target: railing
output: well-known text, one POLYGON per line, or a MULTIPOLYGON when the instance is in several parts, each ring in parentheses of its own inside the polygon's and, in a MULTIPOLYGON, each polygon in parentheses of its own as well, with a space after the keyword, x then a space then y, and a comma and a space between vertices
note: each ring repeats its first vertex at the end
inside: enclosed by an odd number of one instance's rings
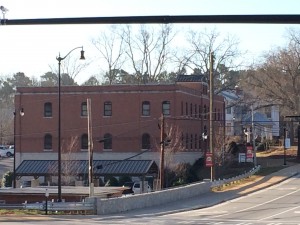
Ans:
POLYGON ((244 179, 253 175, 260 170, 260 165, 257 165, 259 166, 253 168, 249 171, 245 173, 238 176, 227 179, 217 180, 213 182, 212 183, 211 188, 215 188, 220 187, 224 185, 232 183, 237 181, 240 180, 244 179))
POLYGON ((94 213, 95 209, 94 203, 90 202, 56 202, 48 201, 46 205, 46 202, 40 203, 24 203, 23 206, 24 209, 37 210, 41 210, 51 212, 55 212, 80 211, 84 211, 85 213, 89 212, 90 213, 94 213))

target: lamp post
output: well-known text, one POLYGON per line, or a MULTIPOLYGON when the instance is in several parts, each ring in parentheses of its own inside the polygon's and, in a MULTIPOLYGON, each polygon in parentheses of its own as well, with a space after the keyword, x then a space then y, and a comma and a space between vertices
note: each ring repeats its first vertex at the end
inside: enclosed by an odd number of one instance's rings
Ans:
POLYGON ((209 77, 209 151, 211 154, 212 163, 211 168, 211 180, 212 182, 215 178, 215 158, 214 149, 213 136, 214 132, 213 121, 213 110, 214 102, 213 104, 214 90, 214 78, 213 74, 214 58, 214 53, 212 52, 210 52, 210 58, 209 77))
POLYGON ((45 215, 48 215, 48 202, 49 192, 47 188, 45 191, 45 215))
POLYGON ((284 161, 283 165, 287 165, 286 162, 286 139, 287 137, 286 133, 286 129, 284 126, 284 138, 283 142, 284 152, 284 161))
POLYGON ((252 139, 253 153, 253 157, 254 165, 256 168, 257 164, 256 150, 255 141, 255 133, 254 118, 254 114, 253 105, 251 105, 251 119, 252 135, 252 139))
POLYGON ((60 53, 59 54, 58 58, 57 56, 56 58, 58 62, 58 200, 60 203, 62 199, 61 196, 61 73, 61 61, 62 61, 72 52, 77 49, 81 48, 81 54, 80 59, 83 60, 85 59, 84 54, 83 47, 77 47, 73 49, 68 53, 68 54, 63 57, 60 56, 60 53))
MULTIPOLYGON (((17 113, 16 115, 16 109, 13 114, 14 114, 14 156, 13 173, 13 188, 16 188, 16 154, 17 150, 16 146, 17 148, 16 141, 16 117, 17 113)), ((24 116, 24 110, 22 107, 19 111, 19 114, 21 117, 24 116)))

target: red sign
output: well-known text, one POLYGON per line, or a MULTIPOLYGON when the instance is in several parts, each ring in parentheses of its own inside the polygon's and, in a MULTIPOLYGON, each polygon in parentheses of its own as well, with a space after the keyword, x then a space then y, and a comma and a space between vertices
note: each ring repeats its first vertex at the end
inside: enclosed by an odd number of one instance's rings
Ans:
POLYGON ((247 146, 247 150, 246 157, 249 158, 253 158, 253 147, 251 146, 247 146))
POLYGON ((206 167, 212 167, 213 165, 213 157, 212 153, 208 153, 210 152, 206 153, 206 167))

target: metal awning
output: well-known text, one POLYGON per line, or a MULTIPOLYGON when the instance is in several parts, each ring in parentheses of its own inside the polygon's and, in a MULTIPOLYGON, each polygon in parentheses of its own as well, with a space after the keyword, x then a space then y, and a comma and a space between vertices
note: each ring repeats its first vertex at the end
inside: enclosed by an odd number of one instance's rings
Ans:
MULTIPOLYGON (((139 176, 152 175, 156 176, 158 173, 158 167, 154 160, 93 160, 93 176, 104 176, 108 175, 117 176, 139 176)), ((44 176, 48 175, 57 176, 58 174, 58 160, 25 160, 16 168, 16 176, 20 177, 23 176, 44 176)), ((61 169, 62 175, 77 175, 81 176, 88 175, 89 171, 88 170, 89 164, 89 160, 61 160, 61 169)))

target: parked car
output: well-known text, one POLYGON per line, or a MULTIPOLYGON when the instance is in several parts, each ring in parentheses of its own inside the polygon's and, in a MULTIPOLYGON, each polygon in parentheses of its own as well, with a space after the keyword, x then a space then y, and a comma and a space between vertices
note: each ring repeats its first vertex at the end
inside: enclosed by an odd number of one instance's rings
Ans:
POLYGON ((8 148, 9 152, 10 153, 7 153, 11 155, 7 157, 9 157, 14 155, 14 145, 10 145, 8 148))
POLYGON ((0 153, 1 157, 6 157, 4 156, 9 157, 10 157, 14 155, 14 149, 12 148, 7 147, 9 146, 4 145, 0 145, 0 153))
MULTIPOLYGON (((141 194, 142 192, 142 191, 141 187, 140 182, 135 182, 133 185, 132 190, 134 194, 141 194)), ((151 192, 151 188, 149 184, 146 186, 148 187, 147 190, 144 190, 144 193, 151 192)))

